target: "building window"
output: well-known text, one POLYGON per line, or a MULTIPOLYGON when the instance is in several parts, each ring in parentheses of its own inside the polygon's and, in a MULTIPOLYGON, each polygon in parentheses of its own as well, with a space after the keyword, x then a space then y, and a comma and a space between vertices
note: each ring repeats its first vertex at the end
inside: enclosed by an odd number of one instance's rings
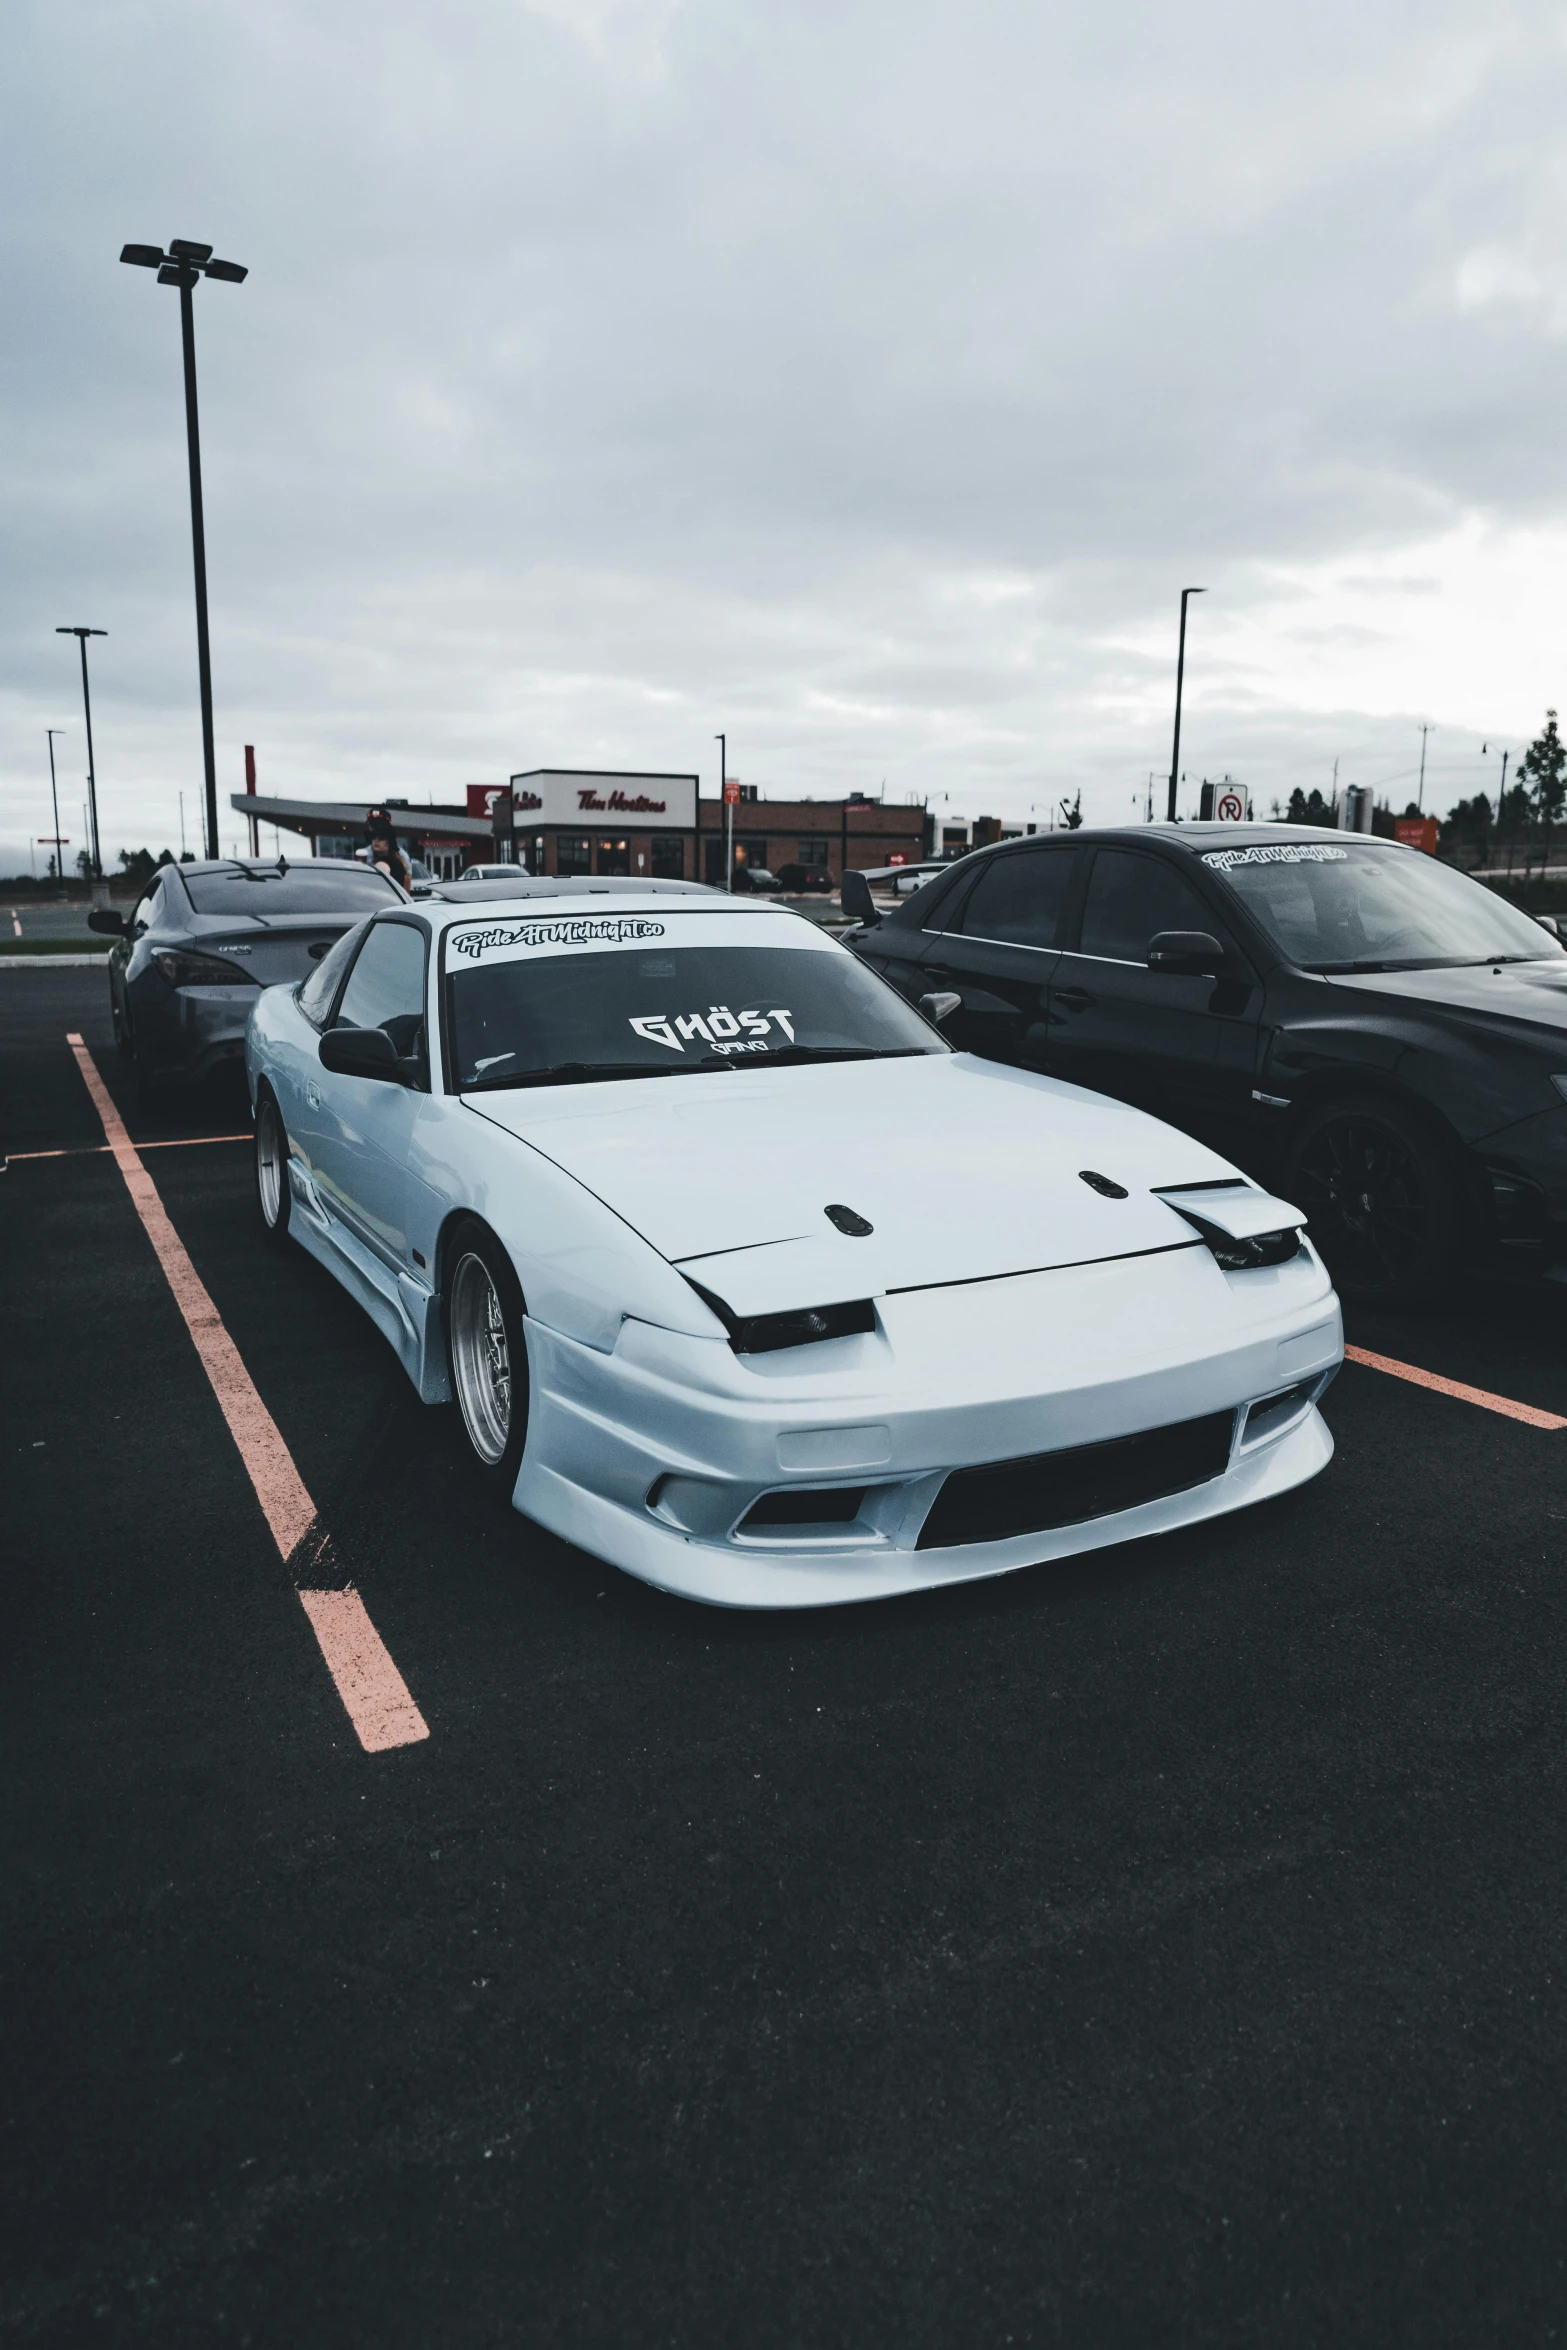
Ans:
POLYGON ((685 841, 682 835, 652 836, 650 847, 651 853, 651 873, 654 878, 684 879, 686 870, 685 841))
POLYGON ((595 869, 598 874, 614 876, 630 875, 630 862, 629 843, 627 839, 600 838, 597 843, 595 869))
POLYGON ((560 833, 556 835, 556 871, 558 875, 585 875, 591 871, 591 836, 560 833))
POLYGON ((829 842, 824 838, 819 837, 807 840, 799 840, 797 844, 797 862, 808 869, 826 869, 829 864, 829 842))

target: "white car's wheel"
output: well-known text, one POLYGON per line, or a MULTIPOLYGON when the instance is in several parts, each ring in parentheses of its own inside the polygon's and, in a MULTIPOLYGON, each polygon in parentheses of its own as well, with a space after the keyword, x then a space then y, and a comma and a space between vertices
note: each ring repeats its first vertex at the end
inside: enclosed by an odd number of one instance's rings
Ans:
POLYGON ((282 1242, 287 1235, 292 1206, 288 1176, 289 1145, 280 1110, 272 1093, 263 1086, 257 1101, 254 1153, 254 1171, 257 1203, 264 1233, 271 1241, 282 1242))
POLYGON ((521 1291, 512 1266, 491 1232, 472 1219, 455 1231, 446 1252, 445 1309, 451 1382, 465 1436, 482 1477, 508 1499, 521 1465, 528 1413, 528 1377, 521 1291))

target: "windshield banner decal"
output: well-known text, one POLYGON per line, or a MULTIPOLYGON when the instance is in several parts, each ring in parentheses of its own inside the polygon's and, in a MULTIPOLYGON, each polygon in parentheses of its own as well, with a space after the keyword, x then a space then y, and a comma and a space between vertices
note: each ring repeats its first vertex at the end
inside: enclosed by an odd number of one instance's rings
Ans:
POLYGON ((1324 844, 1284 843, 1280 844, 1202 852, 1202 862, 1223 871, 1245 866, 1315 863, 1347 861, 1349 852, 1341 847, 1324 844))
POLYGON ((543 918, 496 922, 448 933, 451 951, 471 961, 503 949, 533 946, 572 946, 605 943, 620 944, 665 936, 664 923, 638 917, 609 916, 599 917, 543 918))
POLYGON ((793 1015, 789 1009, 773 1008, 765 1014, 751 1009, 734 1015, 727 1006, 715 1005, 705 1015, 696 1013, 675 1016, 672 1020, 664 1014, 630 1017, 629 1024, 638 1037, 683 1054, 686 1042, 698 1038, 709 1050, 724 1054, 763 1053, 773 1048, 768 1025, 774 1022, 790 1044, 796 1042, 793 1015))

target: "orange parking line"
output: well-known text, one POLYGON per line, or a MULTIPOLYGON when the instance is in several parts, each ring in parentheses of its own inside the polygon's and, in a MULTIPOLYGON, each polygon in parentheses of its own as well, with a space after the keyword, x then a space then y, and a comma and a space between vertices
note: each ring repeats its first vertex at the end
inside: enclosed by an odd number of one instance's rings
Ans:
POLYGON ((1541 1429, 1554 1431, 1567 1428, 1567 1418, 1441 1376, 1417 1367, 1353 1346, 1345 1345, 1345 1359, 1541 1429))
MULTIPOLYGON (((248 1133, 145 1141, 136 1147, 140 1150, 180 1147, 194 1147, 198 1145, 235 1142, 249 1142, 254 1138, 248 1133)), ((100 1145, 6 1154, 5 1164, 56 1158, 71 1155, 105 1155, 112 1146, 100 1145)))
MULTIPOLYGON (((316 1520, 316 1510, 285 1443, 170 1219, 80 1034, 66 1036, 133 1202, 168 1281, 281 1554, 286 1563, 316 1520)), ((367 1752, 427 1739, 430 1732, 355 1593, 300 1591, 300 1597, 342 1701, 367 1752)))

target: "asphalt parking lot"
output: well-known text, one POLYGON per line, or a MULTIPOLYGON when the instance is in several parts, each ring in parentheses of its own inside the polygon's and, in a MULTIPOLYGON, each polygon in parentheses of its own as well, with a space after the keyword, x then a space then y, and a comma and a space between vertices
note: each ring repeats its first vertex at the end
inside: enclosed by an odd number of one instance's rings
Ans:
MULTIPOLYGON (((5 2336, 43 2343, 1543 2343, 1567 2328, 1563 1537, 1567 1434, 1353 1363, 1326 1400, 1338 1457, 1313 1487, 1252 1515, 965 1590, 806 1617, 723 1614, 654 1594, 491 1507, 471 1490, 448 1412, 422 1409, 372 1326, 310 1259, 262 1250, 245 1147, 238 1087, 144 1119, 113 1050, 101 971, 0 975, 7 1479, 3 1992, 5 2336), (170 1219, 319 1512, 313 1586, 356 1590, 429 1735, 372 1753, 360 1743, 66 1039, 76 1032, 121 1110, 170 1219)), ((1470 1288, 1438 1315, 1352 1324, 1360 1348, 1567 1418, 1567 1292, 1470 1288)))

